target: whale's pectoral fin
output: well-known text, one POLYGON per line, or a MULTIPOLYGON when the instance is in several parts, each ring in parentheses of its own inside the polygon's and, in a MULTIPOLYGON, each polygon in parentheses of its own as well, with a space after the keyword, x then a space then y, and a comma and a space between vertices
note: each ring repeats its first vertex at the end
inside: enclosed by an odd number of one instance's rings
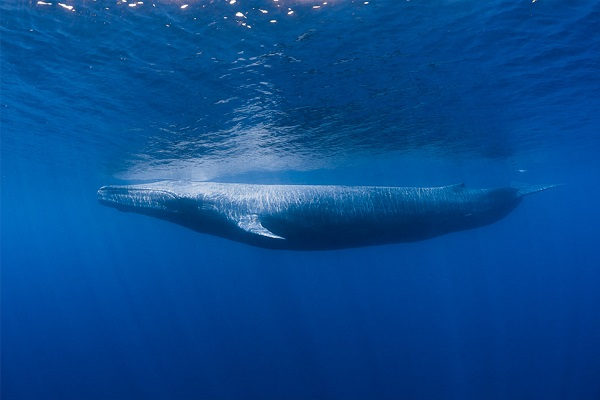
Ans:
POLYGON ((275 239, 280 239, 284 240, 286 239, 273 233, 264 227, 261 223, 257 214, 253 214, 251 215, 244 215, 237 221, 237 225, 242 229, 250 233, 267 237, 275 239))

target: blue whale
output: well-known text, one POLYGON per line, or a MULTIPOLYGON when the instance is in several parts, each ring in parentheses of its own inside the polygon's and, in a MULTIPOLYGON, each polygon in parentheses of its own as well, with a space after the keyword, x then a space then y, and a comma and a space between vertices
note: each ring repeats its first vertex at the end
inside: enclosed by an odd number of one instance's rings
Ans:
POLYGON ((480 189, 469 189, 462 184, 439 187, 392 187, 305 185, 266 185, 178 181, 163 181, 148 184, 121 186, 104 186, 98 190, 98 199, 101 204, 123 211, 143 214, 173 222, 199 232, 218 236, 250 245, 272 249, 305 250, 328 250, 424 240, 452 232, 480 227, 496 222, 511 212, 521 201, 524 196, 557 186, 553 185, 480 189))

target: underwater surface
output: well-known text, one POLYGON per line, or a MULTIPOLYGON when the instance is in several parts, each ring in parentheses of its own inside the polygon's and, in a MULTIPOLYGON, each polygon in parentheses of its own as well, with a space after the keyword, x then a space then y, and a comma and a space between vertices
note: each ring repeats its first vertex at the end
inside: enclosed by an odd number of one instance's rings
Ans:
POLYGON ((29 1, 10 0, 0 3, 1 221, 1 398, 6 399, 570 399, 600 399, 600 77, 600 6, 599 2, 431 0, 351 0, 29 1), (329 251, 281 251, 262 249, 199 233, 164 221, 100 206, 95 193, 101 186, 159 179, 276 184, 439 186, 464 182, 470 188, 500 187, 518 183, 563 185, 526 198, 514 212, 495 224, 419 242, 329 251))

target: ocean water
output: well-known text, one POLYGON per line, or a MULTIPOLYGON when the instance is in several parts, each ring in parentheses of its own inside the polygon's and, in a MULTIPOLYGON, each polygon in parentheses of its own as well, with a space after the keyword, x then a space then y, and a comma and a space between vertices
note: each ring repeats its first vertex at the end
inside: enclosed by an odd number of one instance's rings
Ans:
POLYGON ((600 160, 600 3, 595 1, 329 0, 68 1, 8 1, 0 3, 1 76, 1 398, 8 399, 600 399, 600 160), (99 186, 156 179, 180 179, 260 183, 434 186, 464 182, 470 187, 508 186, 515 181, 534 184, 561 183, 561 187, 526 198, 512 214, 494 225, 415 243, 322 252, 269 251, 197 233, 165 222, 100 206, 95 196, 99 186))

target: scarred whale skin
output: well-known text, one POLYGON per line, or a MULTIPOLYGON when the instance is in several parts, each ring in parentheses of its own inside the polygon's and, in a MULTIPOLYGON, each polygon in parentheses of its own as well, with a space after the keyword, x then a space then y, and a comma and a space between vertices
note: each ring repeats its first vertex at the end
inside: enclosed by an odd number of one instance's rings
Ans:
POLYGON ((462 184, 439 187, 396 187, 309 185, 267 185, 179 181, 163 181, 148 184, 121 186, 104 186, 98 190, 99 203, 124 211, 143 214, 173 222, 197 231, 264 248, 298 250, 328 250, 424 240, 452 232, 485 226, 499 220, 511 212, 520 202, 523 196, 550 188, 556 185, 478 189, 469 189, 462 184))

